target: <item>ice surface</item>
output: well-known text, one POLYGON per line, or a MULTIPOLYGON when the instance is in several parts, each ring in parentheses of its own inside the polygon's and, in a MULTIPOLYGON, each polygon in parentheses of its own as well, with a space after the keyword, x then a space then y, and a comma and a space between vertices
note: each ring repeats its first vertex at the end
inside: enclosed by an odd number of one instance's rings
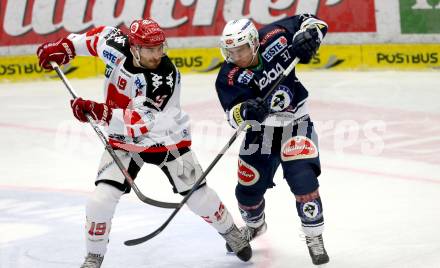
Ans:
MULTIPOLYGON (((440 78, 438 72, 337 72, 317 71, 300 73, 299 77, 310 91, 310 112, 319 134, 322 169, 320 192, 324 203, 326 229, 324 233, 325 244, 331 259, 327 267, 440 267, 440 78)), ((83 228, 85 215, 84 205, 91 190, 103 146, 88 125, 77 123, 71 114, 68 101, 69 96, 59 79, 51 81, 28 83, 0 84, 0 231, 0 268, 79 267, 85 253, 83 228)), ((222 238, 208 225, 185 208, 178 215, 168 228, 155 238, 139 246, 127 247, 122 244, 125 240, 145 235, 159 226, 171 211, 142 204, 133 193, 123 197, 118 207, 112 227, 111 243, 102 267, 259 267, 264 268, 313 267, 302 239, 294 199, 282 177, 279 171, 275 178, 276 187, 266 194, 268 232, 253 243, 254 255, 250 263, 241 263, 236 257, 226 254, 222 238)), ((215 75, 183 75, 182 106, 192 116, 193 148, 203 166, 207 167, 233 132, 225 122, 214 88, 215 75)), ((234 194, 237 154, 240 142, 236 142, 208 176, 208 183, 216 190, 239 224, 243 224, 237 210, 234 194)), ((155 166, 145 166, 138 177, 137 184, 147 196, 163 200, 178 201, 180 197, 172 194, 168 181, 155 166)), ((71 80, 79 95, 96 100, 102 100, 102 79, 97 79, 71 80)))

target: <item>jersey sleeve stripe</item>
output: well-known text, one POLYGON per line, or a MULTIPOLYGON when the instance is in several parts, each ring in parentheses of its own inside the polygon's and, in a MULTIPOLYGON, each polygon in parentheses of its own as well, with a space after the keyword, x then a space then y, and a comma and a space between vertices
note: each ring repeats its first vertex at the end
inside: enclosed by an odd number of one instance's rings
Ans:
POLYGON ((86 43, 88 49, 91 55, 96 56, 97 56, 97 46, 99 39, 99 34, 104 30, 105 26, 101 26, 96 28, 95 28, 87 32, 86 35, 88 37, 86 43), (91 44, 92 42, 93 39, 93 44, 91 44))

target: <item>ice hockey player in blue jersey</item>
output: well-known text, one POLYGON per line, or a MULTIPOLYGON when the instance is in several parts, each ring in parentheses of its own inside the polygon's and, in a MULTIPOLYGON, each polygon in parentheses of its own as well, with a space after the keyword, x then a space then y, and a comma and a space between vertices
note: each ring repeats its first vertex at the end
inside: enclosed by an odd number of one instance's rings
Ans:
POLYGON ((228 21, 223 31, 220 44, 225 61, 221 67, 216 82, 217 94, 230 124, 235 128, 246 121, 247 127, 245 138, 241 146, 238 162, 238 181, 235 192, 240 212, 246 225, 240 230, 249 241, 265 232, 267 228, 265 217, 265 202, 264 195, 267 189, 274 187, 273 178, 280 163, 283 170, 283 175, 296 199, 296 207, 306 239, 306 243, 313 263, 317 265, 329 262, 329 258, 324 246, 322 235, 324 224, 322 203, 318 189, 319 185, 317 177, 321 174, 317 135, 308 113, 307 101, 308 93, 304 86, 300 83, 293 70, 283 82, 274 89, 267 99, 262 99, 293 60, 298 57, 301 63, 309 63, 317 51, 328 28, 325 22, 310 14, 304 14, 283 19, 270 24, 257 31, 253 23, 248 19, 228 21))

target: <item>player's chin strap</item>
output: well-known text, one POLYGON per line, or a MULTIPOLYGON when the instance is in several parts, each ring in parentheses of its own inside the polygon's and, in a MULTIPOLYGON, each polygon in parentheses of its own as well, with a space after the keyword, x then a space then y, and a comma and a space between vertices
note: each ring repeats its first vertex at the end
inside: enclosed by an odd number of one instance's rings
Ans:
POLYGON ((136 46, 136 47, 133 48, 133 51, 131 48, 130 50, 133 56, 133 58, 138 68, 139 67, 143 67, 141 63, 140 62, 140 54, 139 52, 140 48, 136 46))
MULTIPOLYGON (((139 244, 147 241, 158 235, 159 233, 163 231, 191 196, 198 188, 199 186, 217 163, 235 141, 240 133, 245 129, 247 125, 245 120, 236 130, 232 137, 231 137, 227 143, 201 176, 195 183, 191 189, 183 199, 175 210, 171 214, 165 222, 157 229, 151 233, 143 237, 135 239, 125 241, 124 244, 128 246, 138 245, 139 244)), ((263 98, 263 101, 268 98, 273 91, 282 83, 298 63, 300 60, 297 56, 283 72, 282 74, 272 86, 263 98)))
MULTIPOLYGON (((171 203, 159 201, 149 198, 143 194, 139 189, 119 158, 109 143, 107 139, 100 129, 97 125, 93 123, 92 117, 89 114, 85 114, 90 124, 104 145, 106 149, 132 188, 140 200, 145 203, 154 206, 164 208, 174 209, 179 208, 180 204, 178 203, 171 203)), ((74 90, 70 83, 67 79, 64 74, 60 69, 57 63, 53 62, 49 62, 58 75, 62 81, 73 98, 76 99, 77 95, 74 90)))
POLYGON ((254 62, 255 58, 256 57, 257 57, 260 44, 258 42, 258 44, 252 53, 253 53, 252 59, 251 60, 249 64, 247 65, 250 65, 254 62))

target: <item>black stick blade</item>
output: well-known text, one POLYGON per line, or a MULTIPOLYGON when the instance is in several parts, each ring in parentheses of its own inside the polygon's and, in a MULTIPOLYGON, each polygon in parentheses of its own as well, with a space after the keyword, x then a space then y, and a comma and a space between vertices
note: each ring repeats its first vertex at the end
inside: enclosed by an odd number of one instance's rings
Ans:
POLYGON ((124 244, 127 246, 134 246, 145 242, 153 238, 159 234, 164 228, 166 226, 161 226, 161 227, 152 233, 149 234, 143 237, 142 237, 135 239, 125 241, 124 244))

